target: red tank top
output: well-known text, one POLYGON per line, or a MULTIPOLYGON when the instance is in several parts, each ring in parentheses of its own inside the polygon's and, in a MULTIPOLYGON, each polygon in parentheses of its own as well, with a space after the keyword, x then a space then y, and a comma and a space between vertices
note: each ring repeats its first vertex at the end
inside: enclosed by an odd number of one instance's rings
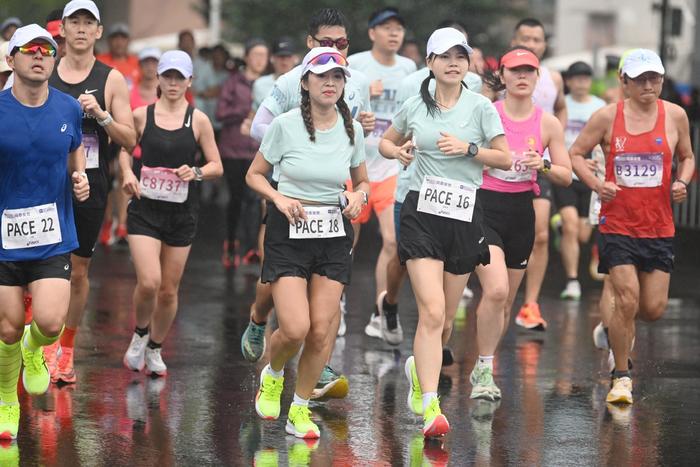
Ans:
POLYGON ((621 189, 612 201, 602 204, 599 229, 603 233, 619 234, 637 238, 657 238, 674 237, 675 230, 671 206, 671 182, 672 152, 669 147, 665 127, 665 108, 662 100, 657 100, 658 111, 656 124, 651 131, 635 135, 628 133, 625 126, 624 111, 624 100, 618 103, 612 131, 609 154, 606 161, 606 181, 615 182, 621 189))

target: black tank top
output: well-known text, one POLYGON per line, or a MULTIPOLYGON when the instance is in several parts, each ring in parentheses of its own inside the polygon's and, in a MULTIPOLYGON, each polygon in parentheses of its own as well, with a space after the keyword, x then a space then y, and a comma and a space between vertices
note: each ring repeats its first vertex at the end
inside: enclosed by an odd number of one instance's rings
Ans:
MULTIPOLYGON (((147 118, 140 142, 142 152, 140 161, 142 166, 149 167, 156 167, 177 168, 183 165, 194 166, 198 148, 193 129, 193 115, 194 109, 191 105, 186 109, 182 127, 175 130, 166 130, 157 126, 155 122, 155 103, 147 106, 147 118)), ((198 204, 198 184, 190 181, 187 200, 183 204, 190 209, 196 209, 198 204)), ((160 203, 166 205, 173 205, 174 203, 161 201, 147 200, 154 203, 160 203)))
MULTIPOLYGON (((98 167, 93 169, 86 169, 90 186, 90 198, 78 206, 89 208, 105 208, 109 191, 109 138, 106 131, 99 125, 93 116, 83 113, 82 125, 83 143, 89 161, 90 157, 89 151, 99 151, 98 167), (97 140, 97 148, 91 147, 90 143, 97 140)), ((112 68, 95 59, 93 67, 85 80, 79 83, 71 84, 64 82, 58 74, 58 61, 48 83, 59 90, 72 96, 77 99, 81 94, 90 94, 94 95, 101 108, 106 111, 105 92, 107 79, 112 68)))

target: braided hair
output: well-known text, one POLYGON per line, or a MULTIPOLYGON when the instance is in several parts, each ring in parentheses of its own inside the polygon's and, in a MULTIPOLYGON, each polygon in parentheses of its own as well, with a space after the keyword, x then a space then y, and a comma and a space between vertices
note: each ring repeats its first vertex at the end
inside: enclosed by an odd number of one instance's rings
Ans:
MULTIPOLYGON (((315 129, 311 109, 311 102, 309 92, 301 85, 301 101, 300 108, 305 127, 309 135, 310 141, 315 142, 315 129)), ((343 119, 345 129, 350 141, 350 145, 354 145, 355 133, 353 123, 353 119, 348 106, 344 98, 344 89, 336 104, 337 107, 343 119)), ((302 79, 302 81, 308 81, 308 72, 302 79)))

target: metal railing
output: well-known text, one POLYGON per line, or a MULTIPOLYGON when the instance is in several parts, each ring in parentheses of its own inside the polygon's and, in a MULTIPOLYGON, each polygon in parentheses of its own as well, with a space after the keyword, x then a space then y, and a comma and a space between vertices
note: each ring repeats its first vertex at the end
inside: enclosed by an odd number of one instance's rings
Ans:
POLYGON ((687 201, 681 204, 673 203, 673 210, 676 227, 696 229, 700 229, 700 190, 698 176, 700 172, 700 160, 697 153, 700 149, 700 121, 691 122, 691 141, 695 154, 696 170, 691 183, 688 188, 688 194, 687 201))

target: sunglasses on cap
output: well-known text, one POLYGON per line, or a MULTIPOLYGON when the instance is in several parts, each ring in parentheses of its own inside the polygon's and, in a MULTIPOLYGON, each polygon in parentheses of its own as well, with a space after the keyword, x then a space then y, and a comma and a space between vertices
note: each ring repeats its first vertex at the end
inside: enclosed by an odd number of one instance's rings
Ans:
POLYGON ((343 66, 348 66, 348 62, 346 58, 342 54, 338 53, 322 53, 309 61, 309 65, 323 65, 327 64, 331 60, 338 65, 343 66))
POLYGON ((57 52, 53 46, 49 44, 34 44, 30 43, 18 47, 14 50, 22 54, 27 55, 35 55, 38 50, 42 56, 47 57, 55 57, 57 52))
POLYGON ((332 39, 319 39, 312 36, 315 41, 319 43, 321 47, 334 47, 340 50, 345 50, 349 45, 349 41, 347 38, 343 37, 334 40, 332 39))

